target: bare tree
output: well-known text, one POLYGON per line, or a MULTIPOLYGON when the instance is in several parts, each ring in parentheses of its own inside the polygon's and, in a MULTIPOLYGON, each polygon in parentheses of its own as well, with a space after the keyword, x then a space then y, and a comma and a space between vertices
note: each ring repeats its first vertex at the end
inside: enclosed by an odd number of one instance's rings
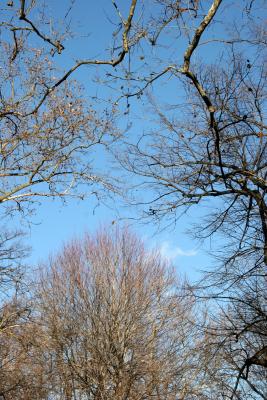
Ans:
POLYGON ((35 337, 32 332, 32 326, 28 316, 28 307, 23 306, 19 301, 23 274, 22 260, 27 255, 28 249, 20 243, 21 232, 11 229, 14 225, 8 217, 19 214, 23 221, 30 221, 31 213, 41 198, 65 198, 73 196, 83 199, 93 194, 99 200, 105 192, 118 192, 116 181, 111 179, 108 173, 96 169, 94 164, 96 148, 104 148, 118 138, 118 130, 114 128, 115 108, 104 110, 98 115, 93 106, 85 100, 81 86, 76 82, 68 79, 71 74, 82 65, 100 64, 115 65, 122 61, 129 48, 128 39, 136 1, 132 2, 128 16, 125 21, 122 42, 123 50, 116 58, 105 61, 89 60, 79 62, 67 71, 62 71, 56 59, 64 50, 63 42, 70 34, 67 20, 63 22, 61 33, 57 29, 40 2, 22 0, 1 2, 0 9, 0 162, 0 214, 4 228, 1 232, 0 241, 0 395, 6 399, 37 399, 46 398, 45 389, 48 387, 44 379, 50 377, 44 362, 38 365, 38 344, 42 337, 42 332, 35 327, 35 337))
POLYGON ((41 50, 37 50, 24 48, 12 63, 9 58, 11 54, 6 51, 7 44, 2 42, 2 60, 6 60, 5 71, 1 78, 2 105, 1 128, 3 132, 1 139, 1 189, 0 202, 5 213, 18 211, 26 213, 36 197, 51 197, 84 196, 95 191, 96 187, 112 190, 116 190, 108 178, 95 173, 93 169, 91 151, 92 147, 103 145, 117 138, 112 123, 112 115, 97 117, 96 112, 80 97, 78 84, 72 83, 62 85, 55 93, 51 93, 44 106, 33 112, 36 100, 41 96, 43 88, 52 84, 54 67, 41 50), (76 188, 82 183, 87 183, 88 189, 83 192, 76 188), (25 68, 25 74, 21 75, 21 68, 25 68))
POLYGON ((52 386, 49 358, 45 357, 43 350, 45 343, 45 337, 42 333, 41 326, 33 323, 32 312, 32 307, 30 308, 28 302, 20 297, 19 300, 15 298, 5 303, 1 308, 0 321, 0 397, 6 400, 19 399, 27 400, 34 399, 42 400, 49 398, 49 390, 52 386))
POLYGON ((15 290, 15 291, 19 289, 19 285, 21 280, 21 276, 24 270, 23 263, 24 258, 28 255, 29 250, 22 242, 23 232, 19 231, 7 231, 5 227, 2 227, 0 238, 0 282, 1 298, 4 294, 12 286, 15 290))
MULTIPOLYGON (((215 0, 210 2, 187 2, 191 7, 186 6, 183 2, 161 1, 156 2, 161 12, 151 11, 150 24, 141 21, 156 55, 143 48, 144 75, 133 71, 129 79, 133 88, 123 96, 141 98, 150 87, 148 97, 157 120, 150 129, 141 134, 137 143, 128 142, 126 154, 117 153, 118 160, 129 172, 139 176, 141 189, 149 189, 146 203, 140 202, 142 211, 141 218, 149 218, 156 222, 166 219, 174 224, 181 214, 196 205, 209 205, 207 218, 193 229, 194 235, 201 239, 217 235, 221 239, 215 253, 218 261, 200 283, 208 289, 200 298, 208 297, 220 302, 222 295, 228 306, 220 305, 214 330, 218 331, 211 377, 215 379, 214 364, 219 369, 217 394, 221 393, 222 398, 237 398, 264 397, 266 388, 260 381, 266 374, 266 314, 264 307, 266 284, 267 249, 266 162, 266 31, 260 14, 266 3, 244 2, 236 8, 233 2, 224 7, 224 2, 215 0), (168 88, 167 79, 177 86, 177 96, 169 89, 169 99, 161 100, 156 83, 163 80, 168 88), (238 345, 228 326, 235 326, 240 335, 238 345), (255 304, 263 319, 259 324, 256 312, 252 310, 255 304), (229 9, 234 13, 236 19, 231 21, 229 9), (202 50, 208 45, 212 55, 202 50), (165 45, 165 53, 160 51, 161 43, 165 45), (218 29, 218 21, 225 29, 218 29)), ((136 193, 136 180, 133 187, 136 193)))
MULTIPOLYGON (((113 36, 115 42, 111 50, 112 58, 88 59, 78 62, 61 75, 57 72, 53 54, 64 52, 64 38, 69 32, 58 33, 50 26, 49 30, 38 22, 41 10, 34 2, 8 3, 4 10, 1 28, 8 39, 3 42, 6 74, 3 78, 1 118, 7 126, 7 139, 3 143, 3 158, 7 160, 3 170, 4 187, 2 202, 22 205, 37 196, 66 196, 79 182, 96 183, 111 188, 110 183, 93 172, 88 162, 88 147, 104 141, 103 133, 112 133, 113 107, 103 123, 81 100, 70 97, 73 92, 68 79, 79 67, 93 65, 111 67, 110 72, 104 71, 99 82, 119 90, 118 101, 126 97, 128 106, 131 98, 141 98, 147 89, 165 78, 175 80, 186 99, 186 104, 179 106, 185 118, 179 118, 172 112, 165 113, 161 106, 155 102, 161 128, 129 148, 130 157, 123 161, 124 166, 136 174, 147 177, 154 196, 143 216, 176 218, 178 209, 201 203, 206 199, 224 199, 226 206, 218 211, 208 226, 210 233, 231 225, 238 219, 235 234, 230 240, 237 245, 233 254, 249 255, 255 251, 262 254, 262 261, 266 260, 266 206, 265 202, 266 184, 266 126, 264 120, 266 70, 264 62, 266 43, 266 33, 261 24, 259 8, 265 4, 247 1, 241 6, 232 3, 225 9, 221 0, 207 1, 152 1, 144 4, 135 0, 123 12, 118 3, 112 2, 119 21, 113 36), (213 49, 215 42, 221 51, 215 53, 215 59, 206 64, 194 61, 206 45, 213 49), (170 55, 166 57, 160 53, 160 40, 169 43, 176 41, 176 46, 170 45, 170 55), (227 20, 228 32, 222 37, 217 24, 227 20), (8 165, 8 156, 15 151, 20 155, 15 164, 8 165), (29 148, 39 155, 35 161, 29 157, 29 148), (230 18, 229 7, 241 24, 230 18), (27 73, 22 75, 18 65, 24 65, 27 73), (23 161, 33 167, 27 170, 23 161), (126 81, 127 89, 121 84, 126 81), (41 184, 41 190, 34 190, 41 184), (204 39, 210 31, 210 37, 204 39), (55 117, 59 120, 55 126, 55 117)), ((42 12, 43 22, 48 17, 42 12)))
MULTIPOLYGON (((106 173, 102 174, 94 169, 91 149, 102 144, 107 147, 119 138, 113 123, 121 101, 126 100, 127 116, 130 110, 130 101, 141 100, 148 89, 158 128, 146 133, 136 142, 127 143, 127 155, 121 156, 121 145, 118 149, 120 162, 129 171, 142 178, 141 187, 153 189, 142 216, 156 221, 167 218, 172 222, 177 220, 179 213, 208 199, 213 207, 204 228, 195 231, 202 238, 216 233, 224 233, 223 248, 216 254, 223 262, 204 279, 215 291, 218 300, 223 290, 230 303, 218 313, 218 325, 211 325, 211 339, 215 330, 218 333, 215 364, 228 373, 214 374, 215 383, 222 387, 221 396, 245 398, 247 385, 260 397, 264 392, 258 382, 266 362, 265 324, 258 323, 258 314, 251 311, 251 304, 258 304, 256 308, 263 311, 262 296, 255 281, 262 275, 261 292, 264 290, 267 264, 267 225, 266 225, 266 32, 261 15, 264 14, 265 1, 228 2, 192 0, 129 1, 127 7, 112 1, 119 23, 115 26, 108 55, 100 59, 83 58, 64 71, 55 63, 64 50, 68 28, 57 33, 40 3, 23 0, 2 5, 1 29, 0 125, 0 200, 3 217, 19 211, 24 218, 38 198, 76 196, 81 198, 91 192, 99 196, 103 190, 117 191, 116 183, 106 173), (81 98, 79 85, 69 79, 81 67, 101 66, 106 68, 98 82, 117 90, 118 97, 103 117, 81 98), (175 83, 180 96, 161 105, 155 90, 160 81, 175 83), (235 327, 239 341, 234 345, 234 337, 229 327, 235 327), (211 49, 212 57, 201 49, 211 49)), ((151 267, 156 276, 148 275, 154 283, 169 288, 164 296, 157 298, 157 286, 146 293, 145 279, 147 271, 140 267, 144 278, 141 283, 135 280, 127 269, 126 276, 117 274, 114 258, 107 268, 103 254, 98 259, 97 246, 88 239, 86 252, 82 245, 73 244, 65 252, 75 259, 75 269, 66 255, 51 261, 51 274, 44 281, 39 304, 46 322, 39 334, 53 347, 44 349, 51 359, 58 396, 64 397, 105 398, 111 395, 117 399, 127 396, 125 390, 135 393, 133 398, 180 396, 212 398, 212 383, 200 392, 183 383, 188 381, 179 371, 195 371, 194 361, 199 355, 191 349, 191 358, 187 354, 181 362, 179 346, 174 350, 172 346, 183 343, 183 336, 175 337, 174 323, 178 323, 170 308, 179 311, 178 304, 172 295, 172 284, 156 275, 158 270, 151 267), (120 336, 125 334, 125 326, 135 329, 133 314, 130 322, 125 315, 128 303, 140 324, 136 336, 144 346, 140 349, 135 341, 128 348, 120 336), (117 286, 126 282, 131 291, 137 294, 136 304, 140 305, 140 314, 127 296, 128 286, 119 296, 117 286), (150 345, 153 329, 163 333, 150 345), (104 330, 105 335, 95 344, 96 335, 104 330), (167 312, 159 326, 158 313, 167 312), (169 357, 166 357, 158 349, 159 344, 169 357), (77 314, 82 322, 76 327, 77 314), (127 280, 128 272, 133 286, 127 280), (141 353, 146 346, 148 353, 141 353)), ((11 264, 1 276, 2 282, 6 282, 13 267, 11 264)), ((215 297, 214 290, 204 296, 215 297)), ((11 255, 9 247, 2 253, 11 255)), ((208 360, 206 351, 202 361, 208 360)))
MULTIPOLYGON (((161 105, 160 99, 151 96, 154 110, 158 118, 157 128, 145 133, 136 144, 128 144, 127 153, 124 159, 120 156, 121 163, 130 171, 145 178, 145 182, 141 182, 141 186, 150 188, 151 197, 147 201, 147 206, 141 218, 152 217, 155 221, 166 218, 174 223, 183 211, 193 205, 200 205, 210 199, 214 211, 210 213, 206 227, 199 230, 200 236, 206 237, 220 230, 229 238, 227 260, 234 263, 237 256, 254 257, 258 265, 267 260, 266 199, 266 126, 264 119, 264 112, 266 105, 266 46, 264 29, 255 26, 257 11, 255 4, 243 16, 239 14, 241 28, 236 28, 236 40, 230 34, 220 40, 220 53, 209 63, 193 62, 197 52, 201 53, 204 44, 214 46, 214 37, 204 40, 210 27, 216 29, 216 18, 222 19, 227 10, 222 8, 221 1, 213 1, 209 9, 202 2, 198 2, 198 10, 204 11, 204 15, 189 19, 185 28, 190 33, 189 44, 182 55, 182 66, 177 65, 178 57, 150 80, 145 78, 147 88, 157 79, 164 79, 164 75, 177 82, 177 86, 187 100, 176 106, 167 101, 161 105), (249 50, 244 46, 244 42, 249 46, 249 50), (258 52, 256 60, 254 52, 258 52)), ((175 8, 175 2, 159 2, 166 13, 175 8)), ((172 15, 172 21, 182 24, 181 11, 176 15, 172 15)), ((163 36, 165 27, 159 32, 163 36)), ((137 95, 138 91, 133 91, 132 95, 137 95)))
POLYGON ((180 295, 182 291, 177 288, 175 275, 158 253, 145 250, 142 242, 126 230, 120 231, 114 230, 109 233, 102 231, 94 237, 87 236, 81 241, 75 241, 65 246, 61 254, 51 259, 42 274, 36 301, 40 324, 46 337, 45 353, 50 353, 53 373, 54 390, 65 399, 83 398, 94 399, 185 399, 202 398, 197 372, 198 366, 194 353, 194 336, 192 303, 180 295))
MULTIPOLYGON (((41 198, 59 198, 63 199, 74 196, 83 199, 92 195, 97 197, 97 202, 106 192, 113 193, 118 192, 117 181, 106 171, 101 171, 95 167, 96 149, 105 149, 120 136, 114 125, 116 111, 115 107, 96 112, 95 107, 85 99, 83 89, 79 83, 69 79, 70 75, 81 66, 104 64, 112 67, 122 62, 130 47, 129 38, 136 2, 132 0, 125 18, 121 40, 122 51, 118 51, 117 56, 101 60, 86 60, 77 62, 68 70, 64 71, 58 60, 65 48, 63 43, 71 34, 66 15, 59 15, 57 21, 51 19, 46 7, 35 1, 20 0, 1 2, 0 33, 0 169, 0 214, 6 228, 2 231, 0 241, 0 288, 1 292, 7 289, 7 284, 14 283, 13 288, 18 289, 22 276, 21 260, 28 251, 18 243, 18 232, 11 233, 14 224, 7 218, 18 214, 23 221, 31 222, 31 214, 41 198)), ((67 5, 66 13, 70 12, 74 2, 67 5)))
POLYGON ((206 327, 207 339, 203 346, 203 351, 207 358, 206 374, 212 379, 218 382, 218 392, 219 398, 238 399, 266 399, 267 338, 266 335, 267 330, 266 305, 266 282, 263 274, 259 274, 253 277, 240 283, 229 292, 216 297, 217 303, 217 309, 213 306, 213 313, 210 312, 210 317, 206 327))

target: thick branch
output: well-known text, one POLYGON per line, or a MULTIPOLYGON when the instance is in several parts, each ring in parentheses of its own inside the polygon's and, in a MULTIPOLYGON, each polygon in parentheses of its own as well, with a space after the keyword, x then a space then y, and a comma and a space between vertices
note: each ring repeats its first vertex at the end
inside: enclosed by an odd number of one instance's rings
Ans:
POLYGON ((196 31, 192 41, 190 45, 187 49, 184 55, 184 68, 185 72, 190 70, 189 69, 190 65, 191 57, 198 44, 201 37, 205 30, 212 20, 216 13, 222 1, 223 0, 214 0, 214 1, 207 14, 204 18, 199 26, 196 31))
POLYGON ((122 38, 122 42, 123 48, 119 54, 117 58, 108 60, 85 60, 77 62, 74 66, 67 71, 54 85, 47 89, 42 98, 36 106, 32 111, 26 114, 26 116, 36 113, 48 96, 50 94, 59 86, 65 81, 67 80, 69 76, 75 72, 79 67, 86 65, 109 65, 115 68, 119 64, 124 60, 125 56, 129 51, 129 45, 128 38, 131 27, 132 21, 137 4, 137 0, 132 0, 127 20, 124 24, 124 30, 122 38))
POLYGON ((61 54, 62 50, 64 50, 64 46, 58 41, 55 41, 55 42, 48 37, 41 33, 31 20, 27 18, 25 10, 25 0, 21 0, 20 16, 20 20, 22 20, 26 22, 31 26, 33 31, 42 39, 50 44, 54 47, 56 48, 58 53, 61 54))

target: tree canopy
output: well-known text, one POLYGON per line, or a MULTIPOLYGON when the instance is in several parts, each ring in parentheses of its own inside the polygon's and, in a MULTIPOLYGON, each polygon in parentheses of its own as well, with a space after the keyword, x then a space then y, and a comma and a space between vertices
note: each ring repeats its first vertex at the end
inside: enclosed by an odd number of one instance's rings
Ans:
POLYGON ((60 6, 47 0, 2 1, 0 23, 0 200, 3 227, 0 236, 0 287, 1 397, 49 399, 52 384, 54 398, 122 399, 181 398, 225 399, 266 399, 264 380, 267 366, 266 317, 267 217, 266 32, 265 24, 266 4, 264 0, 225 1, 221 0, 148 0, 110 1, 101 12, 101 4, 89 6, 90 11, 98 10, 97 19, 99 42, 90 41, 90 24, 84 20, 89 5, 71 0, 60 6), (22 264, 29 250, 19 242, 23 231, 15 227, 12 218, 19 216, 21 222, 32 223, 31 215, 41 200, 77 198, 90 202, 93 196, 100 201, 115 195, 128 205, 137 206, 137 219, 165 225, 177 223, 182 213, 210 204, 208 214, 192 228, 194 237, 205 240, 219 238, 213 265, 196 285, 189 284, 178 296, 169 279, 168 268, 158 254, 146 253, 137 239, 127 233, 116 233, 114 240, 105 234, 66 247, 63 253, 46 265, 44 275, 30 285, 27 293, 22 264), (119 348, 130 328, 131 345, 122 356, 119 348), (38 361, 33 365, 28 361, 34 358, 38 361), (133 305, 131 294, 137 296, 133 305))

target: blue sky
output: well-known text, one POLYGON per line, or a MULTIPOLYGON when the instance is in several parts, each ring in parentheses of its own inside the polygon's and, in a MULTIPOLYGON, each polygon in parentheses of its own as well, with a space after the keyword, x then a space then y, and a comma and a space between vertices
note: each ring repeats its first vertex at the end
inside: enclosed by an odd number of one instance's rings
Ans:
POLYGON ((111 209, 102 205, 95 208, 91 198, 82 202, 72 200, 63 206, 57 201, 49 201, 45 202, 39 207, 34 219, 36 223, 31 226, 29 241, 32 247, 32 254, 30 258, 31 263, 35 264, 46 259, 50 252, 55 252, 60 249, 63 243, 74 237, 79 237, 86 231, 94 233, 100 225, 111 225, 113 220, 117 224, 129 224, 135 232, 142 237, 149 247, 155 247, 161 250, 162 254, 170 259, 177 268, 178 273, 185 273, 189 275, 191 279, 195 278, 196 270, 203 268, 209 264, 210 260, 202 246, 187 235, 185 231, 189 226, 193 219, 193 213, 197 218, 200 212, 192 212, 187 216, 183 217, 177 226, 158 232, 156 226, 151 223, 143 225, 137 222, 133 222, 127 219, 129 213, 125 212, 125 219, 119 220, 117 214, 111 209))
MULTIPOLYGON (((29 261, 34 265, 48 256, 50 252, 55 252, 61 247, 62 243, 76 236, 82 235, 84 231, 94 232, 100 224, 109 224, 114 220, 116 224, 123 223, 128 223, 150 246, 160 248, 163 255, 170 257, 181 273, 186 272, 193 281, 197 277, 196 270, 204 268, 212 263, 212 259, 205 253, 214 245, 208 241, 204 244, 197 243, 185 232, 195 220, 199 220, 205 211, 205 207, 192 209, 177 222, 176 226, 157 232, 157 227, 152 222, 145 224, 135 223, 127 217, 135 217, 135 211, 120 206, 120 201, 116 202, 117 213, 113 201, 108 202, 110 206, 98 205, 93 197, 83 201, 69 200, 63 207, 59 200, 43 200, 38 208, 30 229, 29 241, 32 247, 32 254, 29 261)), ((80 0, 74 3, 72 23, 77 36, 66 41, 66 49, 61 56, 55 56, 55 60, 59 62, 63 70, 74 64, 76 59, 87 58, 108 58, 109 54, 108 49, 113 28, 112 21, 117 21, 111 1, 107 0, 90 1, 80 0)), ((92 68, 81 68, 74 76, 85 86, 85 95, 89 98, 96 95, 102 98, 116 95, 91 80, 97 75, 94 66, 92 68)), ((134 123, 130 132, 133 137, 149 127, 150 121, 145 119, 148 108, 144 101, 138 104, 133 98, 131 102, 131 111, 134 123)), ((175 85, 171 82, 157 84, 153 89, 155 96, 162 100, 167 99, 179 102, 179 94, 175 85)), ((51 0, 49 2, 51 15, 62 15, 63 11, 62 6, 63 2, 55 2, 51 0)), ((212 45, 200 54, 208 60, 214 58, 214 53, 220 50, 212 45)), ((96 168, 106 169, 106 160, 103 155, 97 153, 96 168)), ((155 50, 155 56, 165 56, 164 42, 162 47, 155 50)), ((173 44, 173 51, 177 51, 180 45, 186 46, 182 42, 173 44)), ((127 126, 127 118, 119 123, 122 129, 127 126)), ((128 1, 119 1, 118 4, 128 5, 128 1)), ((215 34, 220 35, 220 24, 215 34)), ((183 52, 180 47, 179 54, 181 58, 183 52)), ((134 66, 142 68, 142 64, 134 66)), ((122 104, 122 108, 126 106, 122 104)))

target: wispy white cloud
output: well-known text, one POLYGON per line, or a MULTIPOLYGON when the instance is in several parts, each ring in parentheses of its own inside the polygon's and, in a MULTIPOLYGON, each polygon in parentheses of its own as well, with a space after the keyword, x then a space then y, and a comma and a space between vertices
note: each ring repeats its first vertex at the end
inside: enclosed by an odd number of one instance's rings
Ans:
POLYGON ((191 257, 196 255, 197 253, 198 252, 194 249, 189 250, 185 250, 177 246, 172 245, 170 242, 166 241, 163 241, 160 247, 160 251, 162 255, 163 256, 168 258, 169 259, 173 260, 177 257, 180 256, 191 257))

